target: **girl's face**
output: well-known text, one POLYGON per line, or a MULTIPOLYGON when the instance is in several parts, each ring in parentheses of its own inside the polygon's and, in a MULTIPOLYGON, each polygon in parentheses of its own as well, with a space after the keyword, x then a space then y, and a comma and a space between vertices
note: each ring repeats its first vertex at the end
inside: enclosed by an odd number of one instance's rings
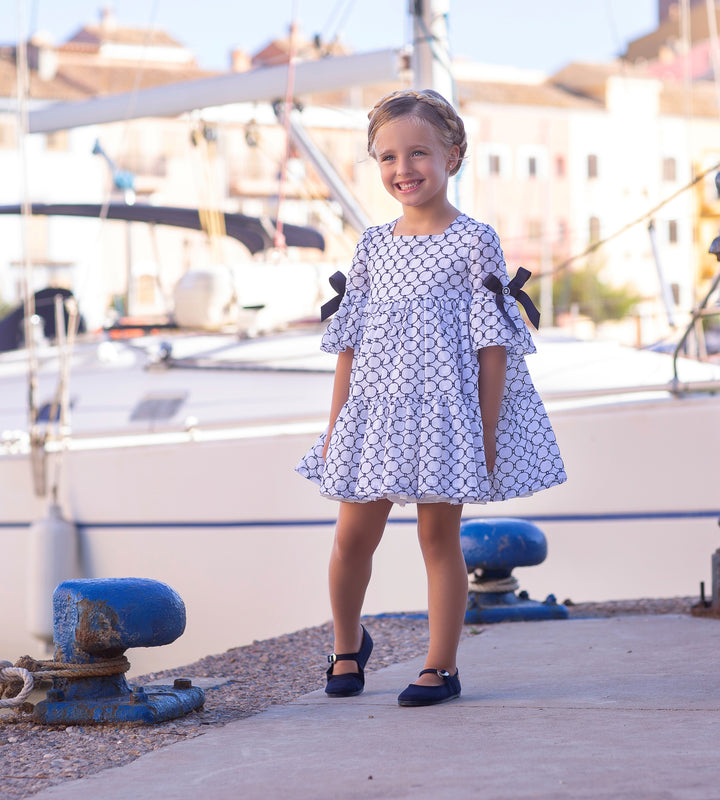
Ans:
POLYGON ((456 165, 460 150, 456 145, 448 149, 430 123, 419 117, 406 116, 383 125, 376 135, 373 150, 380 167, 381 177, 386 190, 404 206, 422 208, 447 201, 447 187, 449 172, 456 165))

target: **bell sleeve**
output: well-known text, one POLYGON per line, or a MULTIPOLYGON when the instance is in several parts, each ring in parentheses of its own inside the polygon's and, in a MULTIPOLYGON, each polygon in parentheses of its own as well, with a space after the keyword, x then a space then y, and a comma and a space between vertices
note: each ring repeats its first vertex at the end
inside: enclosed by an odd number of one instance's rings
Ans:
POLYGON ((521 356, 536 352, 532 338, 514 297, 509 294, 509 280, 504 257, 497 233, 490 226, 481 225, 469 256, 472 287, 472 298, 470 312, 470 329, 473 346, 477 350, 490 346, 503 346, 516 355, 521 356))
POLYGON ((364 325, 364 309, 367 302, 369 287, 367 264, 368 255, 367 250, 368 231, 366 231, 358 242, 347 279, 344 293, 338 309, 331 318, 321 340, 321 350, 330 353, 338 353, 349 348, 356 348, 361 339, 364 325))

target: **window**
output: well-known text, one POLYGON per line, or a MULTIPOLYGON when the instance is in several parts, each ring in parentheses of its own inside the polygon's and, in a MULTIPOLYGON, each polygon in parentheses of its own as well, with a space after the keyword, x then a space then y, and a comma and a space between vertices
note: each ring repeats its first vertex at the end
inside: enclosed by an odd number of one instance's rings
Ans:
POLYGON ((533 177, 533 178, 537 176, 537 157, 531 156, 528 160, 528 177, 533 177))
POLYGON ((28 254, 31 261, 41 263, 46 262, 48 258, 48 226, 49 218, 32 215, 29 220, 28 243, 28 254))
POLYGON ((598 157, 594 154, 590 154, 587 158, 587 177, 590 179, 594 179, 598 177, 598 157))
POLYGON ((59 151, 64 151, 68 150, 68 132, 64 129, 59 131, 55 131, 47 134, 46 139, 46 146, 48 150, 59 151))
POLYGON ((557 223, 557 243, 563 243, 566 241, 567 233, 567 223, 563 220, 559 220, 557 223))
POLYGON ((665 181, 677 181, 677 170, 676 159, 671 157, 663 158, 662 167, 662 179, 665 181))
POLYGON ((16 145, 16 138, 13 130, 10 125, 0 124, 0 148, 14 148, 16 145))
POLYGON ((530 219, 528 223, 528 236, 530 240, 536 241, 542 238, 542 224, 541 220, 537 219, 530 219))
POLYGON ((668 242, 675 245, 678 241, 678 224, 676 220, 668 220, 668 242))
POLYGON ((524 171, 526 159, 514 163, 512 150, 506 143, 494 141, 481 146, 481 152, 475 163, 478 167, 478 178, 491 178, 510 179, 516 164, 521 164, 524 171))
POLYGON ((600 221, 598 217, 592 216, 589 220, 589 239, 592 244, 600 240, 600 221))

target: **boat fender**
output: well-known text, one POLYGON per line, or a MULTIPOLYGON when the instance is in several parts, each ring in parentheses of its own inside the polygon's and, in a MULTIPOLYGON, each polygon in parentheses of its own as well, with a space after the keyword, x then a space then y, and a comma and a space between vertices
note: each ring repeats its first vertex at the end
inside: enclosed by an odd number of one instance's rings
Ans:
POLYGON ((81 577, 80 562, 79 533, 77 527, 63 517, 60 506, 56 503, 50 503, 47 516, 35 522, 30 526, 28 534, 28 546, 29 550, 26 605, 27 613, 26 623, 28 631, 48 647, 53 643, 53 594, 57 586, 65 580, 81 577))

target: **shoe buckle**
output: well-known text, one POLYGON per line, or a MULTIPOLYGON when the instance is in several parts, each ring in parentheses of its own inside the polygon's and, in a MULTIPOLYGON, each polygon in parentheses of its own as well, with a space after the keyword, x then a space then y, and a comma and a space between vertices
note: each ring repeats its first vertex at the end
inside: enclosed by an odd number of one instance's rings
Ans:
POLYGON ((451 674, 447 671, 438 669, 436 672, 438 676, 444 679, 445 678, 449 678, 451 674))
POLYGON ((331 664, 335 664, 337 661, 337 657, 335 653, 331 654, 327 656, 327 661, 331 664))

